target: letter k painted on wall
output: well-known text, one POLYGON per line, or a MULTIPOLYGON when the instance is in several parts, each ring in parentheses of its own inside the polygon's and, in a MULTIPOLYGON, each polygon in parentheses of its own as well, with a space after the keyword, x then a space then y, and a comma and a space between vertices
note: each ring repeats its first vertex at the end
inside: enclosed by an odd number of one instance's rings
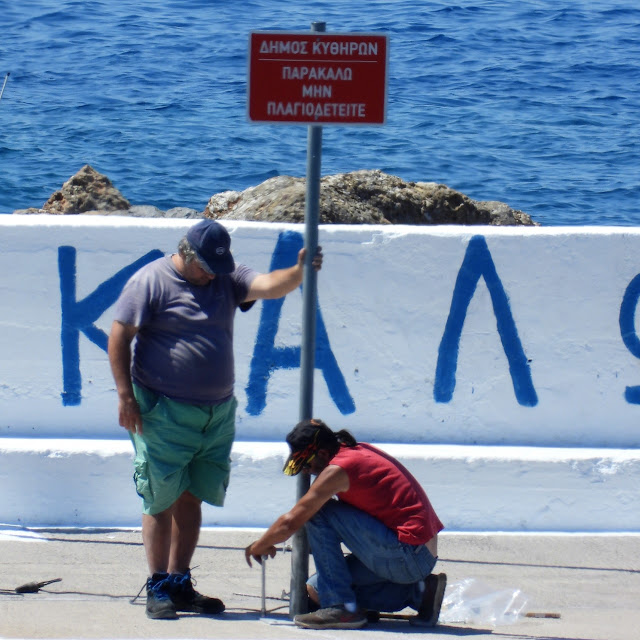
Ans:
POLYGON ((434 390, 434 400, 441 403, 448 403, 452 398, 456 383, 456 373, 460 340, 468 308, 476 290, 479 279, 483 277, 489 291, 497 324, 497 328, 508 363, 516 399, 520 405, 532 407, 537 405, 538 399, 532 380, 529 364, 521 343, 511 310, 508 298, 497 272, 484 236, 474 236, 470 241, 455 284, 449 315, 439 349, 434 390))
MULTIPOLYGON (((278 369, 292 369, 300 367, 301 346, 275 347, 275 339, 277 334, 284 298, 274 300, 264 300, 246 391, 248 399, 247 412, 251 415, 260 415, 266 406, 267 385, 271 374, 278 369)), ((344 378, 331 349, 325 325, 318 305, 316 305, 316 337, 315 368, 321 370, 333 401, 343 415, 355 412, 355 404, 349 392, 344 378)), ((288 231, 280 234, 272 258, 270 270, 284 268, 296 262, 299 250, 304 246, 303 237, 300 233, 288 231)))
POLYGON ((58 264, 61 298, 61 339, 63 374, 63 391, 61 395, 64 406, 77 406, 81 404, 82 379, 81 378, 79 345, 81 331, 92 342, 106 352, 108 340, 107 334, 93 323, 116 301, 128 279, 139 269, 146 264, 164 255, 160 250, 153 250, 99 285, 94 291, 81 301, 76 300, 76 248, 71 246, 61 246, 58 250, 58 264))

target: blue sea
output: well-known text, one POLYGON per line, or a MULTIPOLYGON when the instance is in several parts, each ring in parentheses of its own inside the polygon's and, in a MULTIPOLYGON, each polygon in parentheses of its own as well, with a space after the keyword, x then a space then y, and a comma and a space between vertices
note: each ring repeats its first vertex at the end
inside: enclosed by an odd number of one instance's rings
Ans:
POLYGON ((324 21, 328 32, 387 33, 390 42, 387 123, 382 126, 323 126, 322 175, 376 168, 407 180, 441 182, 477 200, 499 200, 526 212, 543 225, 639 225, 640 217, 640 4, 626 0, 398 0, 394 1, 232 0, 0 0, 0 84, 7 80, 0 104, 0 213, 41 205, 86 163, 107 176, 132 204, 149 204, 165 209, 181 205, 202 211, 211 195, 226 190, 242 190, 277 175, 306 175, 307 126, 256 124, 246 121, 248 34, 262 30, 309 31, 313 21, 324 21))

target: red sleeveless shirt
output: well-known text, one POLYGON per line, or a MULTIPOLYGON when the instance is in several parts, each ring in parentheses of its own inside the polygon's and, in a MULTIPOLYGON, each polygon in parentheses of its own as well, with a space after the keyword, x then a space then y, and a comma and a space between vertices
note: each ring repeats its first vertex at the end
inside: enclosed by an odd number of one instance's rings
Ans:
POLYGON ((342 446, 329 463, 343 468, 349 478, 349 490, 336 494, 339 499, 373 516, 397 533, 398 539, 402 542, 414 545, 426 543, 444 527, 434 510, 425 492, 408 470, 399 462, 384 452, 369 444, 359 443, 354 447, 342 446))

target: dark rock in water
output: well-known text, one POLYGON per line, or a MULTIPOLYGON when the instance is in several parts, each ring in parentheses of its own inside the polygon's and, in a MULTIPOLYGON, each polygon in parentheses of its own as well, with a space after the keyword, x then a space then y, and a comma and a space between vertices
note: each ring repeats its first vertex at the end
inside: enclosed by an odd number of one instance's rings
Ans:
MULTIPOLYGON (((397 224, 420 225, 450 224, 467 225, 518 225, 539 226, 529 215, 496 201, 477 202, 445 185, 431 182, 408 182, 377 170, 363 170, 328 176, 321 179, 319 221, 323 224, 397 224)), ((243 191, 226 191, 212 196, 203 213, 183 206, 163 211, 151 205, 131 205, 110 182, 108 178, 86 165, 49 198, 42 209, 16 210, 15 214, 39 213, 116 215, 138 217, 198 218, 208 217, 217 219, 304 223, 306 179, 280 175, 243 191)))
POLYGON ((481 216, 489 217, 490 222, 487 224, 499 226, 512 226, 516 225, 535 226, 540 226, 540 223, 533 221, 529 215, 519 210, 513 209, 503 202, 495 201, 472 201, 481 216))
MULTIPOLYGON (((321 224, 399 224, 422 225, 445 224, 480 225, 538 225, 526 214, 500 202, 478 202, 444 185, 430 182, 408 182, 377 170, 362 170, 350 173, 327 176, 321 179, 319 220, 321 224)), ((275 222, 304 222, 305 179, 279 175, 242 192, 227 191, 212 196, 203 214, 210 218, 275 222)))
POLYGON ((132 205, 129 209, 123 210, 108 211, 94 210, 85 212, 86 215, 100 215, 138 217, 153 218, 163 217, 166 218, 203 218, 202 213, 194 209, 183 207, 177 207, 164 211, 152 205, 132 205))
POLYGON ((114 215, 134 217, 202 218, 203 214, 193 209, 184 207, 177 207, 164 211, 152 205, 131 205, 113 185, 107 177, 94 170, 91 166, 85 165, 63 185, 59 191, 54 192, 41 209, 33 208, 13 211, 14 214, 40 214, 44 213, 57 214, 114 215))
POLYGON ((43 206, 43 212, 55 214, 77 214, 95 210, 102 212, 121 210, 126 210, 130 208, 130 204, 114 186, 108 178, 94 170, 91 166, 85 165, 63 185, 59 191, 54 192, 43 206))
POLYGON ((164 217, 171 218, 203 218, 203 213, 190 208, 184 207, 174 207, 164 212, 164 217))

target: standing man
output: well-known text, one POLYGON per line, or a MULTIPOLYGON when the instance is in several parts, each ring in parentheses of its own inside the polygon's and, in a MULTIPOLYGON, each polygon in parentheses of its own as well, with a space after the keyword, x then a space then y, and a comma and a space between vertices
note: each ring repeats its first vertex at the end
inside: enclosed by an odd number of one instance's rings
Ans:
POLYGON ((297 475, 300 471, 317 476, 307 492, 288 513, 280 516, 259 539, 245 548, 245 557, 250 567, 252 558, 261 564, 263 556, 275 557, 275 544, 284 542, 305 524, 317 573, 308 580, 307 589, 311 600, 322 607, 313 612, 294 616, 294 622, 301 627, 315 629, 339 629, 360 628, 367 623, 366 611, 398 611, 408 606, 416 610, 418 614, 409 621, 416 626, 434 627, 437 623, 446 585, 446 574, 432 574, 437 558, 437 534, 443 527, 419 483, 397 460, 369 444, 358 443, 346 429, 334 433, 323 421, 312 419, 302 421, 286 436, 291 452, 283 470, 286 475, 297 475), (341 548, 342 543, 352 552, 346 558, 341 548))
MULTIPOLYGON (((109 358, 118 393, 119 424, 128 430, 135 449, 134 476, 137 492, 143 499, 142 534, 150 575, 147 581, 146 615, 156 619, 175 619, 179 610, 215 615, 225 610, 223 602, 194 591, 189 568, 200 534, 202 501, 222 507, 230 474, 230 454, 235 433, 236 400, 234 394, 233 322, 236 308, 247 311, 257 299, 272 299, 284 296, 302 284, 305 249, 300 250, 295 266, 262 274, 233 261, 229 234, 220 223, 207 219, 193 225, 178 246, 178 252, 148 264, 131 277, 117 302, 108 345, 109 358), (133 356, 130 348, 135 337, 133 356)), ((322 254, 319 247, 312 266, 318 271, 322 266, 322 254)))

